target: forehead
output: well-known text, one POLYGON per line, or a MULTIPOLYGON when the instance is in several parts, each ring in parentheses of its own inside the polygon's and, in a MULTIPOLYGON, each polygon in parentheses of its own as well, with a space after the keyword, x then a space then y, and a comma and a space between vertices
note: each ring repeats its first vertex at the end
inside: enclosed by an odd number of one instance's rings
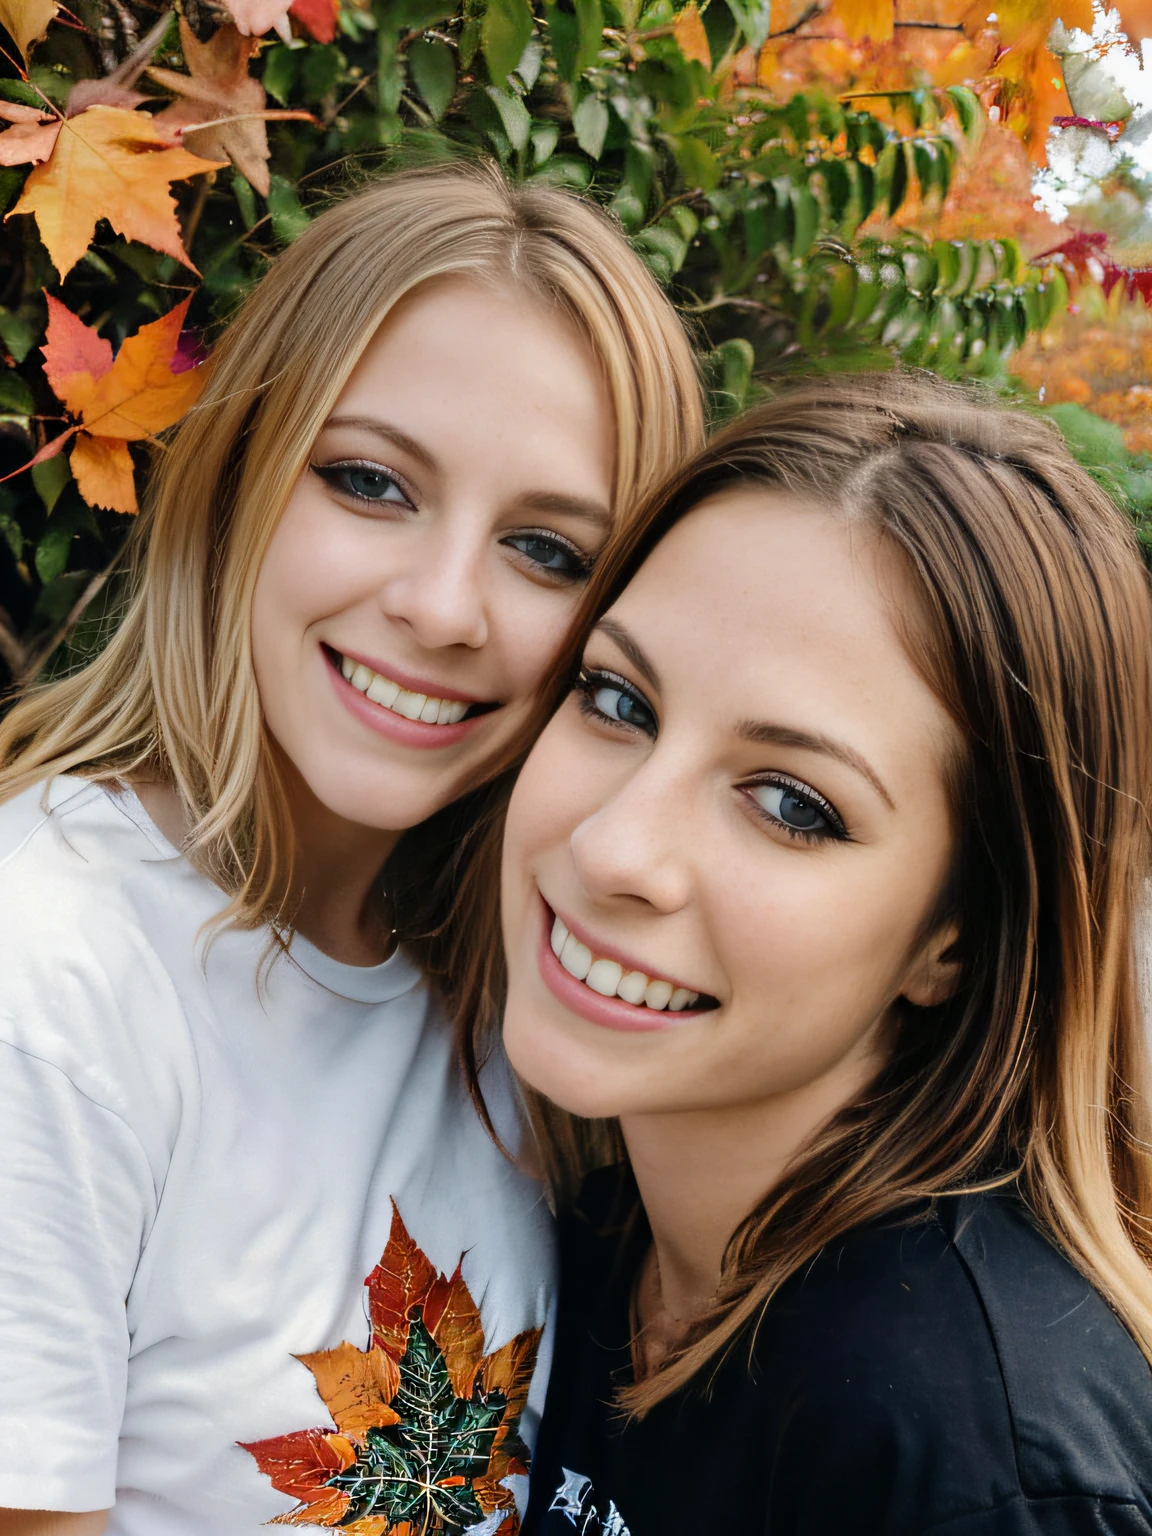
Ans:
POLYGON ((771 490, 746 486, 710 498, 686 516, 662 540, 611 611, 649 653, 669 693, 678 678, 689 682, 728 716, 783 719, 788 724, 843 735, 848 728, 877 739, 903 722, 925 732, 953 734, 952 723, 909 655, 898 620, 918 611, 920 601, 901 556, 870 527, 833 510, 771 490))

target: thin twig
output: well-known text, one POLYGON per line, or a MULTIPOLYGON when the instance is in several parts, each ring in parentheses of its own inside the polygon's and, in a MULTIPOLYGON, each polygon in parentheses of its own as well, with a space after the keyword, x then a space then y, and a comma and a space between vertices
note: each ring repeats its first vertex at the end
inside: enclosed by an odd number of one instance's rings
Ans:
POLYGON ((22 683, 33 682, 59 645, 63 643, 90 604, 106 584, 119 559, 119 554, 105 569, 92 578, 64 620, 41 647, 26 659, 22 674, 17 680, 22 683))
POLYGON ((215 182, 215 172, 211 171, 204 174, 199 183, 193 204, 184 222, 183 235, 185 247, 190 248, 204 209, 211 184, 215 182))
POLYGON ((795 22, 777 32, 769 34, 766 41, 771 41, 797 33, 804 25, 816 15, 821 14, 822 8, 817 2, 809 5, 795 22))
POLYGON ((952 24, 928 21, 895 21, 894 27, 900 29, 934 30, 938 31, 962 33, 964 29, 961 23, 952 24))

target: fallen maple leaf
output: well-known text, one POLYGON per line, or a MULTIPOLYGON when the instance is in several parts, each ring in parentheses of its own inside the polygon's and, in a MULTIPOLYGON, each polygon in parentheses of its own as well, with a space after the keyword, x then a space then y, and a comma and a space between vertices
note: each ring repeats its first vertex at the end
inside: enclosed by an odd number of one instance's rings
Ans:
POLYGON ((0 134, 0 164, 8 166, 30 162, 39 163, 49 158, 56 143, 61 119, 59 114, 20 104, 0 101, 0 118, 14 125, 0 134))
POLYGON ((0 24, 11 37, 26 60, 31 44, 44 36, 48 26, 58 13, 59 7, 57 0, 0 0, 0 24))
POLYGON ((149 75, 166 89, 184 98, 161 111, 152 121, 159 128, 178 136, 193 152, 212 160, 227 158, 263 197, 270 191, 266 119, 315 120, 305 111, 265 110, 266 99, 263 85, 248 73, 249 59, 260 49, 258 39, 242 35, 234 25, 220 26, 207 43, 199 41, 183 16, 180 20, 181 45, 189 75, 159 67, 150 68, 149 75))
POLYGON ((110 344, 49 294, 47 338, 43 351, 47 381, 78 423, 56 443, 75 436, 70 465, 80 493, 87 503, 125 513, 137 512, 133 465, 127 442, 148 439, 175 423, 197 399, 204 382, 204 370, 195 367, 174 372, 181 330, 190 299, 124 341, 115 357, 110 344))
POLYGON ((451 1278, 439 1274, 410 1237, 395 1206, 385 1255, 366 1280, 372 1335, 365 1351, 349 1343, 298 1358, 310 1369, 336 1428, 316 1428, 243 1445, 278 1490, 298 1499, 297 1507, 269 1523, 337 1527, 359 1536, 457 1535, 496 1511, 508 1511, 499 1536, 514 1536, 520 1527, 513 1497, 502 1479, 527 1470, 527 1452, 517 1433, 536 1359, 540 1329, 525 1330, 489 1356, 484 1356, 483 1323, 458 1266, 451 1278))
MULTIPOLYGON (((145 113, 98 105, 55 123, 55 139, 46 161, 34 165, 19 201, 5 218, 26 212, 34 215, 43 241, 60 276, 64 278, 89 247, 99 218, 106 218, 118 233, 164 252, 196 271, 182 243, 169 183, 223 167, 228 162, 206 160, 172 144, 145 113)), ((0 162, 11 164, 35 159, 44 141, 31 135, 21 138, 16 159, 3 159, 3 145, 19 128, 33 124, 17 124, 0 136, 0 162)))

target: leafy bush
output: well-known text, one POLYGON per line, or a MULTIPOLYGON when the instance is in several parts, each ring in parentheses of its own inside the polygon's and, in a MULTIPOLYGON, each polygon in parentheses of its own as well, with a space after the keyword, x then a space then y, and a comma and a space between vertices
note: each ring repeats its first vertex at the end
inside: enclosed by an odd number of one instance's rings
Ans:
POLYGON ((934 239, 912 220, 942 205, 957 165, 984 128, 989 80, 936 84, 914 61, 879 87, 836 94, 817 81, 782 98, 762 81, 766 58, 814 19, 856 49, 872 47, 861 26, 895 39, 900 23, 890 1, 817 0, 773 31, 768 0, 719 0, 677 8, 668 0, 370 0, 181 0, 181 13, 159 14, 152 0, 0 0, 0 20, 11 34, 0 92, 0 197, 5 278, 0 313, 6 368, 0 379, 5 470, 42 461, 0 485, 0 655, 14 679, 69 662, 95 642, 112 585, 104 577, 123 541, 149 442, 192 388, 175 385, 196 361, 195 335, 207 339, 273 257, 346 184, 404 159, 494 154, 512 177, 542 179, 606 203, 685 314, 705 351, 716 417, 741 408, 764 381, 791 369, 908 363, 999 380, 1013 351, 1068 302, 1060 266, 1032 267, 1013 238, 934 239), (104 405, 126 341, 147 359, 139 388, 148 430, 114 436, 104 405), (99 150, 101 176, 55 175, 67 154, 86 167, 99 150), (110 123, 129 147, 106 177, 110 123), (179 316, 157 324, 187 299, 193 346, 179 316), (78 386, 69 371, 78 355, 93 366, 78 386))

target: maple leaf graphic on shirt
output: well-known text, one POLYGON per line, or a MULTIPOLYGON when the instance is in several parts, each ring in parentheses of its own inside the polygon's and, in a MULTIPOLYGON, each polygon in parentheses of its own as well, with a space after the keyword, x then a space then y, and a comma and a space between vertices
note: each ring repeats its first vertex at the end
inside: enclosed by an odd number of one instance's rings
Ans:
POLYGON ((501 1480, 527 1470, 528 1453, 518 1433, 542 1330, 525 1330, 490 1355, 483 1355, 483 1325, 458 1266, 451 1278, 438 1273, 410 1237, 394 1203, 391 1230, 383 1258, 366 1281, 372 1336, 365 1351, 346 1341, 334 1349, 297 1357, 310 1369, 336 1427, 310 1429, 243 1445, 277 1489, 298 1499, 298 1507, 268 1523, 336 1527, 355 1536, 456 1536, 507 1510, 494 1536, 514 1536, 520 1527, 513 1497, 501 1480))

